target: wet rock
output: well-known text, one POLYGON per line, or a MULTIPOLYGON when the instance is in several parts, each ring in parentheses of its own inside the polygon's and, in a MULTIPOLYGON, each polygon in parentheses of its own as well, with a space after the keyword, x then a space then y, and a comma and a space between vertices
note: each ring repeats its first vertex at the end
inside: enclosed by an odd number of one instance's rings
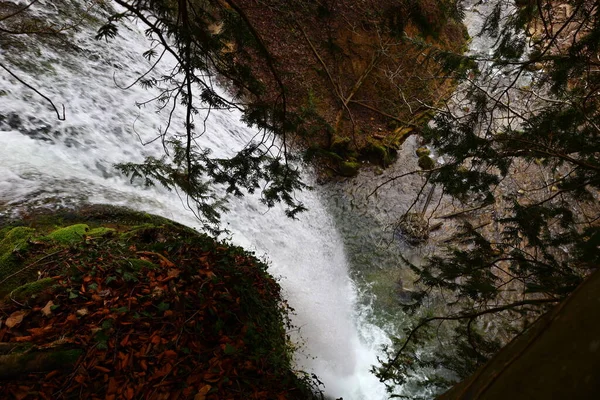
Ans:
POLYGON ((399 278, 396 283, 395 293, 397 302, 401 305, 405 306, 409 306, 415 304, 417 300, 416 301, 415 296, 416 292, 411 289, 405 288, 402 279, 399 278))
POLYGON ((419 157, 418 164, 419 167, 424 170, 430 170, 434 168, 435 166, 435 161, 432 159, 427 155, 422 155, 424 156, 419 157))
POLYGON ((339 174, 345 177, 353 177, 357 175, 360 167, 360 163, 359 162, 351 161, 344 161, 340 163, 339 168, 339 174))
POLYGON ((415 296, 415 292, 409 289, 405 289, 401 287, 397 287, 399 288, 396 291, 396 296, 397 302, 401 305, 405 306, 409 306, 414 304, 416 303, 415 296))
POLYGON ((428 220, 420 213, 408 213, 401 218, 398 222, 398 230, 407 241, 411 244, 418 244, 428 239, 430 230, 428 220))

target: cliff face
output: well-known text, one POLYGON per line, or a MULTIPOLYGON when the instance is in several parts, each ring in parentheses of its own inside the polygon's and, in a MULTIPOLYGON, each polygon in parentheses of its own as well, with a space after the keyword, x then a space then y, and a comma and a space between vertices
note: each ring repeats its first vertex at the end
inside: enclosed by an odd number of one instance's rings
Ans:
POLYGON ((452 90, 451 75, 443 68, 442 51, 461 53, 466 40, 465 30, 450 3, 445 1, 360 1, 348 0, 307 2, 237 0, 236 6, 255 29, 256 35, 272 56, 272 68, 268 67, 261 53, 250 51, 244 60, 265 86, 264 95, 253 101, 266 102, 280 100, 279 83, 284 85, 287 109, 298 116, 295 140, 300 146, 311 150, 311 154, 324 157, 332 168, 342 174, 352 173, 352 164, 359 160, 368 160, 384 165, 390 164, 404 137, 428 119, 428 106, 448 96, 452 90))

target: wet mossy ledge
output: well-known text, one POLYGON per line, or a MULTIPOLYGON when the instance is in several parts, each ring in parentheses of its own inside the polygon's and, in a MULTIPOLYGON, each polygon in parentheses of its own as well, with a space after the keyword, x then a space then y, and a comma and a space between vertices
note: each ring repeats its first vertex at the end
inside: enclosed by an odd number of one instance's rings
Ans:
POLYGON ((223 243, 167 219, 116 207, 92 206, 73 211, 41 212, 27 215, 18 220, 0 220, 0 398, 36 399, 40 398, 207 399, 302 399, 321 398, 312 379, 306 374, 293 370, 293 345, 288 336, 290 310, 281 296, 280 287, 267 271, 267 266, 245 250, 223 243))

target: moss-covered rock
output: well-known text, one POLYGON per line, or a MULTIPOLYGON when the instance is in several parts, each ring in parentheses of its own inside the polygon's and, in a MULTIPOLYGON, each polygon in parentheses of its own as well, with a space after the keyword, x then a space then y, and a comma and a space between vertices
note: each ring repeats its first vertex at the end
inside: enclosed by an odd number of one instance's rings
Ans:
POLYGON ((28 241, 32 236, 35 230, 30 228, 24 227, 16 227, 9 229, 0 242, 0 260, 9 255, 16 252, 21 251, 26 249, 28 245, 28 241))
POLYGON ((415 153, 419 157, 425 156, 429 156, 431 153, 431 152, 427 147, 423 146, 417 149, 415 153))
POLYGON ((116 230, 112 228, 104 227, 97 227, 99 228, 90 229, 86 234, 87 237, 94 238, 101 237, 110 236, 114 235, 116 232, 116 230))
POLYGON ((373 164, 378 165, 382 167, 386 167, 390 165, 395 159, 397 153, 396 149, 387 146, 379 141, 374 140, 370 140, 368 144, 361 150, 361 156, 368 161, 373 164))
POLYGON ((343 158, 347 157, 350 151, 351 143, 351 139, 347 137, 337 137, 333 139, 330 148, 330 150, 338 155, 343 158))
POLYGON ((426 155, 424 155, 418 158, 418 165, 421 169, 426 170, 430 170, 434 168, 435 166, 435 161, 430 157, 426 155))
POLYGON ((12 228, 13 227, 7 227, 0 229, 0 242, 12 228))
POLYGON ((84 237, 89 230, 89 226, 86 224, 77 224, 58 229, 50 233, 47 237, 61 244, 70 245, 77 243, 82 241, 84 237))
POLYGON ((120 213, 118 222, 103 223, 99 213, 82 212, 64 219, 70 226, 61 226, 49 218, 39 225, 32 215, 17 223, 30 226, 9 229, 0 243, 3 254, 13 255, 17 252, 24 265, 32 266, 37 279, 10 289, 10 301, 0 302, 2 315, 24 316, 3 333, 3 342, 31 348, 30 352, 7 359, 0 356, 0 379, 10 377, 7 384, 0 385, 0 398, 8 398, 19 388, 28 387, 30 397, 51 396, 56 387, 76 386, 77 393, 106 397, 110 386, 117 389, 117 398, 125 397, 125 389, 132 391, 134 399, 184 390, 185 397, 194 398, 209 382, 212 398, 268 398, 311 399, 315 386, 307 375, 294 373, 292 360, 293 348, 286 333, 288 310, 276 281, 267 273, 267 265, 240 248, 216 241, 208 236, 161 218, 138 218, 120 213), (86 369, 85 376, 71 369, 79 360, 92 361, 101 368, 86 369), (161 380, 161 371, 168 366, 174 379, 161 380), (27 366, 14 375, 10 362, 27 366), (140 375, 139 364, 145 362, 147 375, 140 375), (38 372, 55 372, 30 377, 31 368, 38 372), (138 358, 128 363, 122 362, 125 355, 138 358), (100 236, 103 240, 86 240, 100 236), (118 362, 111 363, 116 353, 118 362), (117 383, 107 385, 106 379, 117 383))
POLYGON ((342 161, 339 165, 339 172, 341 176, 348 177, 353 177, 357 175, 361 165, 360 162, 354 161, 342 161))
POLYGON ((29 246, 29 241, 36 230, 26 227, 15 227, 9 229, 0 242, 0 294, 2 294, 2 286, 15 285, 17 281, 16 276, 23 266, 24 254, 27 250, 29 246))
POLYGON ((53 278, 48 277, 39 280, 27 283, 11 291, 10 296, 11 299, 21 302, 25 302, 32 297, 35 297, 39 295, 45 290, 49 288, 56 283, 53 278))

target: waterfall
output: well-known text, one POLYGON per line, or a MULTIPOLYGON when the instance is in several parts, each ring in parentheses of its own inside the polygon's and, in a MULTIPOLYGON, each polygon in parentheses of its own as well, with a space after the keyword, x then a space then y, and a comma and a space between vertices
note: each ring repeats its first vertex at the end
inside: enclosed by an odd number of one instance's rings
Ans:
MULTIPOLYGON (((122 205, 160 215, 196 228, 198 223, 178 194, 159 188, 145 188, 133 185, 113 168, 114 163, 143 160, 148 155, 161 156, 164 150, 158 142, 143 147, 140 141, 149 139, 166 125, 166 112, 157 112, 153 103, 141 104, 157 94, 136 85, 128 90, 120 90, 115 84, 128 85, 147 70, 150 65, 141 55, 148 49, 148 42, 139 26, 130 24, 121 28, 118 37, 108 42, 93 40, 96 26, 72 32, 68 40, 53 42, 40 37, 20 38, 25 45, 11 47, 9 43, 0 48, 0 60, 21 78, 41 91, 58 105, 65 104, 66 121, 59 121, 47 102, 6 73, 0 75, 0 215, 29 207, 98 203, 122 205)), ((326 395, 352 400, 385 398, 385 390, 368 369, 376 362, 377 346, 388 341, 387 336, 364 320, 365 309, 357 310, 357 290, 349 275, 343 242, 331 216, 322 202, 320 192, 316 190, 299 194, 309 211, 294 221, 287 218, 279 207, 269 210, 260 203, 259 194, 233 200, 224 219, 224 226, 231 231, 233 242, 255 252, 269 261, 271 273, 279 279, 286 298, 295 310, 293 322, 299 328, 294 337, 305 342, 296 355, 298 367, 314 373, 324 382, 326 395)), ((212 110, 207 131, 199 143, 217 154, 228 153, 248 142, 256 134, 240 122, 240 113, 212 110)), ((36 12, 55 12, 50 1, 40 1, 36 12)), ((179 109, 174 116, 174 129, 181 129, 183 116, 179 109)), ((310 184, 312 179, 310 171, 305 171, 305 179, 310 184)))

